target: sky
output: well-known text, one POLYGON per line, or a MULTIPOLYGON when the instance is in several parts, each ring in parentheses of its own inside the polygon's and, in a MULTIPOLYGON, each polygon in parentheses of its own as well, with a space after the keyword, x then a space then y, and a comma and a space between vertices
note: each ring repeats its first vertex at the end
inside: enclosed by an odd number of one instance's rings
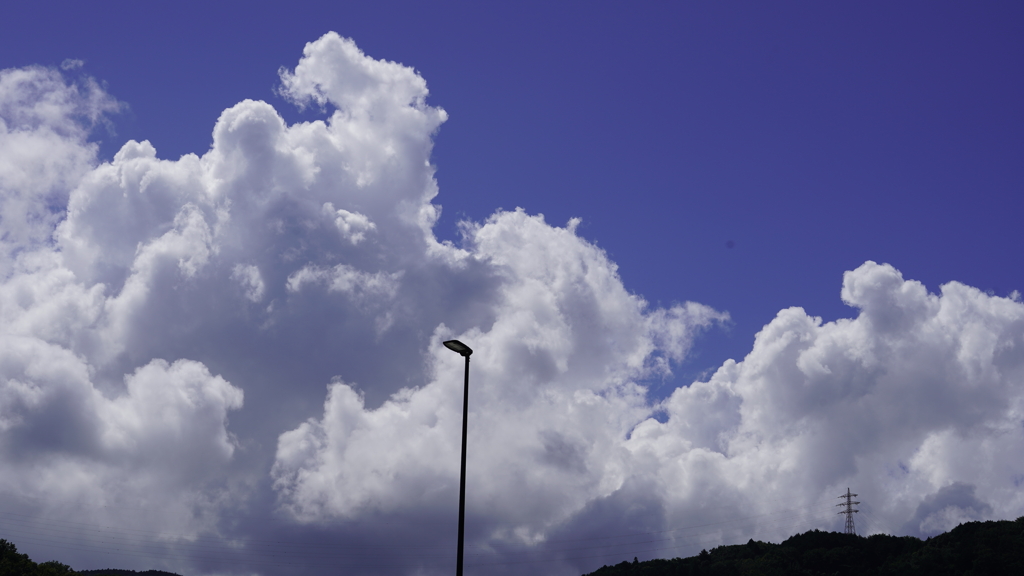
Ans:
POLYGON ((0 534, 38 561, 55 559, 77 568, 162 569, 185 575, 443 574, 455 566, 463 362, 440 343, 454 337, 472 346, 467 495, 467 574, 580 574, 625 560, 683 556, 752 538, 776 542, 809 529, 843 530, 838 495, 858 493, 857 531, 928 537, 963 522, 1024 516, 1024 282, 1019 228, 1024 172, 1024 9, 1014 3, 863 2, 847 6, 812 3, 537 3, 299 2, 263 7, 225 3, 37 3, 6 9, 0 30, 0 534))

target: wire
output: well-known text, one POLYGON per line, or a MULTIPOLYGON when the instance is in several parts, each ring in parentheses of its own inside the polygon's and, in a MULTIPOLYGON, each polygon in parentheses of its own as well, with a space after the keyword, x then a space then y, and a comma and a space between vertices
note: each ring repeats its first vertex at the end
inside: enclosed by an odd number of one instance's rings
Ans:
MULTIPOLYGON (((437 565, 447 564, 451 559, 450 545, 411 544, 407 545, 378 545, 379 552, 360 545, 343 546, 296 541, 246 539, 242 547, 219 538, 189 536, 156 531, 72 521, 52 521, 14 511, 0 511, 0 516, 5 522, 18 526, 21 541, 37 545, 123 557, 172 560, 189 560, 239 564, 256 567, 289 566, 299 563, 316 566, 344 564, 348 568, 396 568, 410 564, 437 565)), ((496 550, 489 544, 470 544, 467 566, 494 566, 564 562, 623 556, 628 546, 628 555, 688 550, 707 545, 709 538, 731 531, 754 532, 787 528, 809 528, 826 525, 832 510, 818 503, 810 506, 792 508, 657 531, 633 532, 582 538, 550 540, 543 543, 544 549, 496 550), (486 562, 496 555, 505 556, 503 560, 486 562)))

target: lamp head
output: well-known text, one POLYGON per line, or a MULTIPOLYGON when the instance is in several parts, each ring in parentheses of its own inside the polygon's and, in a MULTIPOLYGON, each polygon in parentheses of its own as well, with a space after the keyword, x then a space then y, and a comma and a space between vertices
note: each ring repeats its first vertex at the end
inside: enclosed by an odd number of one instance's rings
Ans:
POLYGON ((456 352, 465 357, 469 357, 473 352, 471 348, 461 342, 457 340, 451 340, 443 342, 444 346, 453 351, 456 352))

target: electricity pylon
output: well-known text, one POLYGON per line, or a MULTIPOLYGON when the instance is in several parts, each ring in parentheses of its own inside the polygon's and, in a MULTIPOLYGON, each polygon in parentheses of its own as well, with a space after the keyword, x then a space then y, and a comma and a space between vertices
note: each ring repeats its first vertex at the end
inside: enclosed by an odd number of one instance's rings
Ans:
POLYGON ((851 500, 858 495, 856 494, 852 494, 848 488, 847 493, 838 497, 845 500, 845 503, 836 504, 838 506, 845 507, 845 509, 837 514, 846 514, 845 531, 846 534, 856 535, 853 514, 860 511, 855 509, 854 510, 853 505, 860 504, 860 502, 851 500))

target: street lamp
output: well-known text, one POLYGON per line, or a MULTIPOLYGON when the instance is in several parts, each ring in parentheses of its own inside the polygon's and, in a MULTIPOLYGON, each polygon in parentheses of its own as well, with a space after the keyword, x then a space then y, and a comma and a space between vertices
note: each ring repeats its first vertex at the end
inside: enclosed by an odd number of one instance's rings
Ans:
POLYGON ((467 435, 469 379, 469 363, 472 349, 458 340, 443 341, 444 346, 465 357, 464 394, 462 437, 461 467, 459 513, 457 559, 457 567, 456 576, 463 576, 464 536, 465 496, 466 472, 467 435))

